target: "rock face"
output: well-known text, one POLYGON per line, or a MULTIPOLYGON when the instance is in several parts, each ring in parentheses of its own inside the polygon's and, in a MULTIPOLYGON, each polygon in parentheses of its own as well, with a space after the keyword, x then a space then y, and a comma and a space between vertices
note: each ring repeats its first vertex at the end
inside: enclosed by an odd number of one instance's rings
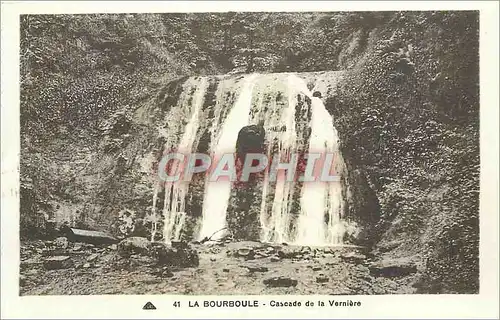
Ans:
MULTIPOLYGON (((348 73, 326 104, 335 119, 339 135, 348 138, 343 141, 344 159, 350 173, 359 169, 360 179, 367 181, 373 201, 358 204, 349 202, 349 215, 358 218, 362 229, 366 230, 364 243, 356 243, 368 246, 399 241, 407 258, 423 258, 417 263, 426 264, 424 292, 438 283, 440 293, 477 293, 479 289, 479 173, 480 169, 479 144, 479 115, 480 105, 478 81, 479 77, 479 60, 477 55, 479 18, 473 14, 464 12, 453 18, 445 12, 439 15, 441 20, 450 19, 448 28, 430 20, 426 29, 440 33, 447 28, 446 39, 438 37, 425 41, 425 33, 415 33, 413 27, 403 29, 389 23, 385 33, 397 35, 387 42, 379 38, 374 42, 394 52, 388 55, 384 49, 368 50, 352 73, 348 73), (406 155, 409 149, 424 156, 418 161, 408 161, 406 155), (420 169, 423 161, 434 161, 432 172, 420 169), (383 143, 379 138, 379 125, 394 123, 385 129, 383 143), (438 148, 434 143, 435 136, 446 137, 453 135, 454 139, 442 139, 438 148), (430 182, 429 176, 444 173, 445 178, 430 182), (444 58, 451 62, 437 66, 430 62, 444 58), (425 44, 416 50, 410 43, 425 44), (412 68, 417 61, 430 61, 412 68), (415 109, 419 109, 419 115, 408 111, 415 109), (433 50, 437 44, 442 46, 440 50, 433 50), (423 235, 421 230, 430 230, 423 235), (455 246, 449 250, 451 243, 455 246)), ((374 274, 397 274, 401 271, 414 272, 415 268, 374 268, 374 274)), ((360 190, 351 190, 352 199, 360 199, 364 192, 360 190)), ((355 187, 364 185, 349 177, 349 185, 355 187)), ((414 14, 403 13, 405 21, 413 20, 414 14)), ((422 17, 436 15, 429 12, 416 15, 422 17)), ((401 254, 390 250, 387 256, 401 254)))
MULTIPOLYGON (((227 220, 228 224, 228 229, 236 240, 245 240, 258 241, 260 238, 260 222, 259 218, 262 195, 262 191, 261 187, 263 180, 263 174, 259 173, 250 174, 248 181, 237 181, 231 195, 231 202, 229 203, 227 220)), ((240 175, 247 154, 252 153, 262 153, 264 149, 265 133, 263 126, 253 125, 242 127, 239 132, 236 144, 236 150, 237 156, 236 167, 240 175)), ((256 162, 251 166, 257 166, 256 162)))

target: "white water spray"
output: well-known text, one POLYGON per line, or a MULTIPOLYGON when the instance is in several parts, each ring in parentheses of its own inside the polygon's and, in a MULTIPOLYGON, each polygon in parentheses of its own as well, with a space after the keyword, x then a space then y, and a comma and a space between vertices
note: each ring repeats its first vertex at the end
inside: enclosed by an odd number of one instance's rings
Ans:
MULTIPOLYGON (((297 232, 295 243, 302 245, 310 245, 317 246, 341 243, 343 235, 343 229, 340 224, 340 220, 342 212, 342 201, 341 185, 340 181, 333 181, 329 182, 321 181, 315 181, 313 182, 304 182, 300 201, 301 205, 300 213, 297 224, 297 232)), ((333 125, 333 119, 326 109, 321 99, 312 95, 304 81, 296 77, 295 78, 298 88, 311 99, 312 114, 310 123, 311 131, 309 143, 309 153, 332 154, 336 155, 333 161, 337 161, 341 158, 338 149, 338 138, 337 133, 333 125)), ((338 165, 336 169, 340 169, 338 165)))
MULTIPOLYGON (((185 205, 185 201, 189 185, 189 181, 185 181, 181 180, 174 182, 169 182, 165 183, 165 194, 163 211, 164 221, 164 238, 167 243, 173 240, 179 240, 186 218, 185 205)), ((208 83, 206 78, 202 78, 197 86, 193 99, 191 117, 185 128, 180 142, 177 151, 186 154, 192 152, 193 144, 196 138, 196 134, 199 124, 199 114, 204 102, 204 98, 208 83)), ((180 164, 178 163, 173 167, 171 172, 176 172, 180 164)))
MULTIPOLYGON (((220 159, 223 153, 234 153, 236 149, 236 144, 239 131, 248 124, 252 98, 252 92, 257 75, 250 75, 245 78, 239 97, 226 118, 222 127, 220 137, 214 150, 212 159, 220 159)), ((213 234, 212 241, 221 237, 223 233, 217 232, 226 226, 226 212, 231 191, 231 181, 223 180, 225 181, 206 181, 204 202, 203 203, 203 214, 202 227, 199 236, 200 240, 206 237, 211 237, 213 234)))

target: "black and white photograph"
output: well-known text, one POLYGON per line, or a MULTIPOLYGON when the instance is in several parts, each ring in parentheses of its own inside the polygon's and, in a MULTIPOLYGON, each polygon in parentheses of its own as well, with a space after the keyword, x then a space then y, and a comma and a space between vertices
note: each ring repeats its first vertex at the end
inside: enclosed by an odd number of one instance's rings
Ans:
MULTIPOLYGON (((354 306, 366 296, 421 295, 479 295, 483 288, 480 284, 480 207, 480 177, 483 165, 480 115, 486 102, 480 99, 480 10, 336 10, 334 5, 323 10, 277 11, 240 10, 187 12, 24 13, 19 15, 19 103, 18 120, 19 125, 17 245, 1 242, 19 255, 17 296, 79 296, 134 295, 225 296, 230 300, 206 302, 207 307, 250 307, 255 296, 281 296, 281 300, 271 301, 270 307, 294 307, 286 296, 307 295, 328 296, 340 306, 354 306), (233 295, 249 297, 243 301, 230 299, 233 295)), ((143 309, 157 309, 150 301, 143 309)))

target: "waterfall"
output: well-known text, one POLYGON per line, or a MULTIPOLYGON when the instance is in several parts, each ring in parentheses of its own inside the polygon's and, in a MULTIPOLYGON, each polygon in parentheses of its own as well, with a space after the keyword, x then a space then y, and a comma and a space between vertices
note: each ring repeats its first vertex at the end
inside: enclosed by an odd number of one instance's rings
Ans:
MULTIPOLYGON (((303 186, 301 198, 301 208, 298 223, 298 230, 296 239, 296 243, 301 244, 313 245, 338 244, 341 237, 337 233, 342 230, 336 225, 340 223, 341 208, 340 206, 341 200, 341 186, 340 181, 325 182, 323 181, 316 181, 312 182, 305 182, 303 186)), ((332 154, 338 155, 337 144, 338 139, 333 123, 333 119, 324 106, 323 102, 317 97, 312 97, 311 91, 307 94, 312 100, 312 115, 310 123, 311 130, 311 134, 309 142, 309 153, 320 153, 321 155, 332 154)), ((323 159, 323 165, 326 159, 323 159)))
MULTIPOLYGON (((277 179, 275 189, 275 193, 272 205, 271 215, 270 219, 265 219, 265 209, 261 208, 261 221, 263 221, 263 229, 262 240, 266 242, 275 242, 279 243, 291 241, 291 234, 289 226, 291 205, 293 193, 294 182, 288 182, 282 177, 277 179)), ((285 130, 277 135, 273 136, 278 138, 278 144, 277 153, 273 155, 268 149, 268 157, 273 156, 282 159, 288 159, 292 152, 296 151, 297 139, 297 134, 295 130, 295 114, 297 101, 296 94, 299 93, 294 84, 295 80, 295 75, 291 75, 286 78, 287 84, 288 105, 283 112, 279 123, 285 125, 285 130)), ((264 192, 267 193, 267 187, 269 183, 269 177, 266 173, 264 183, 264 192)))
MULTIPOLYGON (((341 73, 333 72, 297 74, 292 73, 236 75, 190 78, 182 85, 182 91, 175 106, 171 108, 165 118, 166 126, 159 131, 166 139, 165 150, 175 149, 179 152, 188 153, 198 150, 198 144, 204 143, 203 151, 210 155, 214 167, 224 154, 235 154, 240 129, 249 125, 260 125, 264 127, 267 155, 270 160, 277 157, 284 162, 296 153, 315 153, 333 155, 334 171, 341 174, 345 171, 338 144, 338 135, 333 123, 333 119, 325 107, 321 98, 312 92, 320 91, 322 97, 328 94, 341 73)), ((261 195, 251 203, 257 211, 256 222, 260 229, 261 241, 279 243, 286 242, 301 245, 312 245, 317 246, 341 244, 345 231, 343 218, 344 202, 341 181, 320 181, 308 182, 286 181, 280 172, 276 181, 271 181, 267 169, 255 190, 261 195)), ((191 190, 189 181, 164 183, 163 206, 163 234, 166 241, 179 240, 189 220, 189 236, 200 240, 212 236, 213 240, 221 238, 225 232, 217 232, 228 227, 228 207, 233 215, 234 202, 233 183, 225 177, 213 182, 208 175, 191 190), (199 212, 194 216, 187 201, 196 201, 199 212), (196 197, 190 196, 192 192, 198 192, 196 197)), ((161 200, 161 185, 155 188, 153 196, 153 214, 156 210, 156 202, 161 200)), ((156 232, 158 222, 154 222, 152 233, 156 232)))
MULTIPOLYGON (((237 101, 230 111, 222 126, 220 137, 212 153, 212 159, 220 159, 223 154, 234 154, 236 150, 236 143, 238 134, 241 128, 248 124, 252 97, 252 92, 256 75, 250 75, 244 79, 244 83, 237 101)), ((205 195, 203 205, 202 227, 199 236, 200 240, 206 237, 210 237, 213 235, 212 239, 220 238, 222 233, 213 234, 224 228, 226 224, 226 212, 231 190, 231 181, 225 179, 220 181, 207 181, 205 189, 205 195)))
MULTIPOLYGON (((180 239, 186 216, 185 207, 185 203, 189 182, 181 180, 165 183, 165 191, 163 211, 164 221, 164 228, 163 233, 165 241, 176 240, 180 239)), ((196 134, 199 124, 199 114, 204 101, 205 92, 208 84, 207 79, 203 77, 196 84, 196 90, 192 98, 180 102, 182 106, 191 110, 189 120, 185 127, 179 144, 176 150, 177 152, 187 154, 192 152, 193 144, 196 138, 196 134), (189 103, 191 99, 192 103, 189 103)), ((171 169, 171 172, 176 172, 179 168, 180 163, 176 163, 171 169)))

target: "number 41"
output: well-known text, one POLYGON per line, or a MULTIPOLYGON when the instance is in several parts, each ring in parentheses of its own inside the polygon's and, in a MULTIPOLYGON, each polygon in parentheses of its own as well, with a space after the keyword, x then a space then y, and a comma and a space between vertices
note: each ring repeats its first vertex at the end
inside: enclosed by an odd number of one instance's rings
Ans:
POLYGON ((173 304, 174 307, 180 307, 180 301, 175 301, 173 304))

